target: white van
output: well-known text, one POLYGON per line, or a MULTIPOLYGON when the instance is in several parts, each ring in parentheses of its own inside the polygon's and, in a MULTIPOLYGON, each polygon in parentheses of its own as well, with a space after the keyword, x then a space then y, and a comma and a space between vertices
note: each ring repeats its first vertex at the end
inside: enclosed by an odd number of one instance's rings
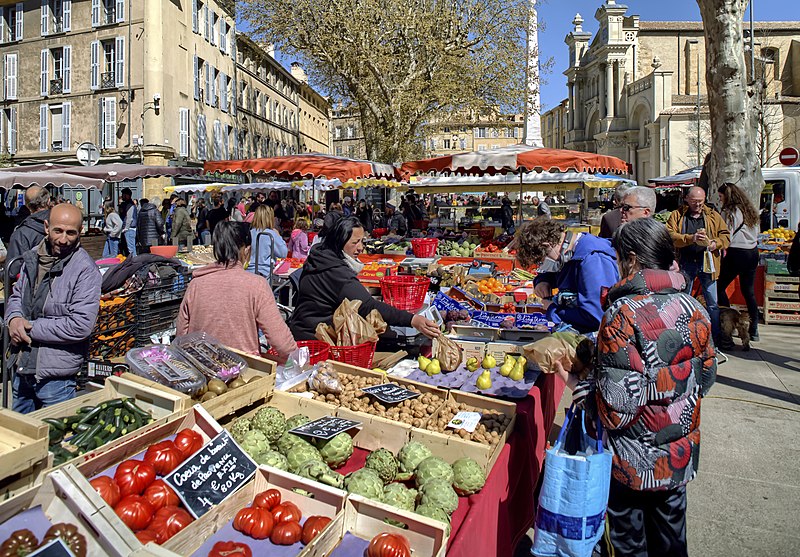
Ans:
POLYGON ((762 168, 762 174, 766 184, 760 199, 760 206, 762 213, 761 229, 764 230, 778 226, 798 231, 798 223, 800 223, 800 167, 762 168))

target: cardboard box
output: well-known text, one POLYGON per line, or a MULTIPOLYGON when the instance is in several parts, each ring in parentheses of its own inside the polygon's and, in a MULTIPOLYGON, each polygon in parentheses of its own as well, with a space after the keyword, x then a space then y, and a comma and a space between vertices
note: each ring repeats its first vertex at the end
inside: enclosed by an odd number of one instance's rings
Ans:
POLYGON ((462 363, 473 357, 477 359, 479 362, 484 358, 487 342, 464 340, 450 337, 451 339, 463 349, 463 359, 462 363))

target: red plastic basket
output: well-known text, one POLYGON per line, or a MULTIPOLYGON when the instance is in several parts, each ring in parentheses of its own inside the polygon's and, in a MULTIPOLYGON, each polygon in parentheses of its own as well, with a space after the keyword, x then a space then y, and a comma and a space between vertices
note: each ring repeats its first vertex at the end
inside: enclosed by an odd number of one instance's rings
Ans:
POLYGON ((426 277, 402 275, 384 277, 380 280, 382 296, 386 303, 398 309, 409 311, 415 311, 422 307, 425 297, 430 285, 430 279, 426 277))
MULTIPOLYGON (((308 340, 306 341, 297 341, 296 343, 298 347, 307 347, 309 351, 309 363, 313 365, 314 364, 328 360, 330 356, 329 355, 330 345, 324 342, 316 340, 308 340)), ((277 356, 277 352, 271 348, 267 352, 268 355, 273 356, 277 356)))
POLYGON ((386 228, 376 228, 372 231, 371 236, 374 238, 378 239, 382 237, 387 234, 389 230, 386 228))
POLYGON ((373 360, 375 352, 376 343, 369 342, 354 346, 330 346, 329 349, 330 354, 329 359, 339 362, 348 364, 367 369, 372 369, 373 360))
POLYGON ((316 232, 308 232, 307 235, 307 240, 309 245, 311 245, 311 244, 318 233, 316 232))
POLYGON ((418 238, 416 239, 412 239, 412 248, 414 256, 418 258, 430 258, 435 256, 439 240, 435 238, 418 238))

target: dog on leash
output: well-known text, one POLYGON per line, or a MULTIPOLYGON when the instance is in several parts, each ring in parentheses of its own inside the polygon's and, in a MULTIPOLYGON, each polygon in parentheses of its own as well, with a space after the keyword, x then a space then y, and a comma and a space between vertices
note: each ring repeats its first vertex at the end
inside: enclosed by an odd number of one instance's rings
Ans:
POLYGON ((742 343, 743 350, 750 351, 750 336, 749 334, 750 320, 748 313, 743 311, 741 312, 729 307, 720 307, 720 328, 722 336, 732 344, 733 333, 736 331, 742 343))

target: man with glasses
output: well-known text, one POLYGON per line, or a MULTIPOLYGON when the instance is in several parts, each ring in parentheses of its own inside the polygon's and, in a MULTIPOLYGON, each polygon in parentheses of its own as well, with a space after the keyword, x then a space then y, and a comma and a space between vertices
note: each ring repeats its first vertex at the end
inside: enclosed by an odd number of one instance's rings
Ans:
POLYGON ((691 293, 695 277, 699 279, 712 327, 712 334, 715 344, 719 344, 720 324, 716 282, 720 271, 721 253, 730 245, 730 233, 720 214, 715 210, 705 204, 706 194, 702 188, 696 186, 689 189, 685 198, 685 206, 673 211, 668 220, 667 227, 679 254, 678 259, 682 271, 687 278, 687 293, 691 293))
POLYGON ((625 194, 632 187, 627 184, 620 184, 615 190, 613 197, 614 208, 604 213, 601 220, 599 237, 611 239, 616 229, 620 227, 622 217, 620 208, 623 202, 625 194))
POLYGON ((655 191, 651 188, 640 186, 635 186, 625 191, 620 208, 621 218, 621 222, 627 222, 642 218, 652 217, 654 215, 657 201, 655 191))

